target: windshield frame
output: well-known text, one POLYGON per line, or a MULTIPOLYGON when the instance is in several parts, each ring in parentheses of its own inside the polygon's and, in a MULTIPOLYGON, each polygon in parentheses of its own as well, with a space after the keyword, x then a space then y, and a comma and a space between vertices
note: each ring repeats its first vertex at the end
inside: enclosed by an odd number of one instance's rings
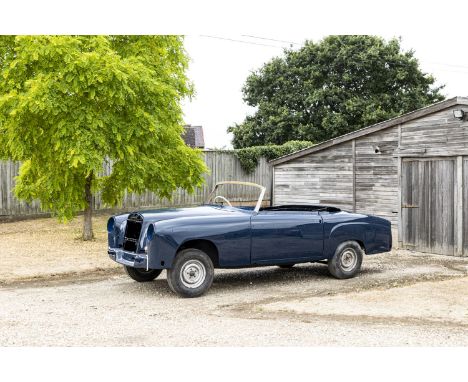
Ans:
POLYGON ((248 186, 255 187, 261 190, 255 207, 253 211, 255 212, 253 213, 258 213, 261 207, 262 202, 266 191, 266 187, 260 185, 252 182, 234 181, 220 181, 222 182, 217 182, 214 187, 210 194, 209 194, 205 204, 209 204, 209 203, 216 191, 219 187, 226 184, 248 186))

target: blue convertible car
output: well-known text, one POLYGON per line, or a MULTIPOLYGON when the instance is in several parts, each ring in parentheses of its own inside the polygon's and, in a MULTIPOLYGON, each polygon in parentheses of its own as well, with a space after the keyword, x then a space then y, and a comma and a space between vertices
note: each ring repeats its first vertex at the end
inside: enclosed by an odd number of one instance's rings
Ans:
POLYGON ((286 205, 261 207, 266 188, 253 183, 239 182, 222 182, 217 184, 204 205, 191 208, 175 208, 141 211, 111 217, 108 222, 108 255, 115 261, 123 265, 127 273, 132 279, 141 282, 154 280, 166 268, 169 288, 183 297, 198 297, 209 289, 213 280, 214 268, 233 268, 277 265, 286 269, 298 263, 313 262, 327 262, 330 273, 337 278, 343 279, 355 276, 360 269, 363 255, 390 251, 392 243, 390 222, 381 218, 362 214, 346 212, 334 207, 315 205, 286 205), (236 187, 257 187, 259 196, 255 206, 233 206, 228 197, 228 191, 236 187))

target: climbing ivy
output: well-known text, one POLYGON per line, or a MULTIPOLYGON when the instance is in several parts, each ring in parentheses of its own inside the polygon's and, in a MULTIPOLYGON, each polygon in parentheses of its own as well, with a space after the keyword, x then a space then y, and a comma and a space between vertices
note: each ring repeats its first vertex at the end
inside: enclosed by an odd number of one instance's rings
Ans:
POLYGON ((259 158, 264 157, 268 160, 271 160, 311 146, 315 143, 308 141, 289 141, 282 145, 254 146, 235 150, 235 154, 239 160, 242 168, 248 173, 253 172, 258 164, 259 158))

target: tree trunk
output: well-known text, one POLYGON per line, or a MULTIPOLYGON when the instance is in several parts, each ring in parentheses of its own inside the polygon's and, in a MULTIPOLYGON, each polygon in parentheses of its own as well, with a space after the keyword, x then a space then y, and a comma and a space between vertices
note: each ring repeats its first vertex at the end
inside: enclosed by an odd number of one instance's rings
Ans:
POLYGON ((93 240, 94 236, 93 234, 92 223, 93 202, 93 198, 91 188, 93 175, 91 172, 86 179, 85 186, 85 196, 86 206, 84 211, 83 222, 83 232, 82 239, 85 241, 93 240))

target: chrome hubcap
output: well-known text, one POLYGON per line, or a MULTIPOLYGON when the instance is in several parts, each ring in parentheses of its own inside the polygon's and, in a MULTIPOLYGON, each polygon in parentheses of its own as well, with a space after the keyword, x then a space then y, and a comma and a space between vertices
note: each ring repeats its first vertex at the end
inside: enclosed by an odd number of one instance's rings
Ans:
POLYGON ((356 252, 352 249, 347 249, 342 253, 341 258, 341 266, 343 270, 348 271, 352 270, 355 266, 356 266, 358 257, 357 256, 356 252))
POLYGON ((180 273, 180 277, 182 284, 188 288, 194 289, 202 285, 206 277, 206 270, 204 264, 197 260, 190 260, 183 264, 180 273))

